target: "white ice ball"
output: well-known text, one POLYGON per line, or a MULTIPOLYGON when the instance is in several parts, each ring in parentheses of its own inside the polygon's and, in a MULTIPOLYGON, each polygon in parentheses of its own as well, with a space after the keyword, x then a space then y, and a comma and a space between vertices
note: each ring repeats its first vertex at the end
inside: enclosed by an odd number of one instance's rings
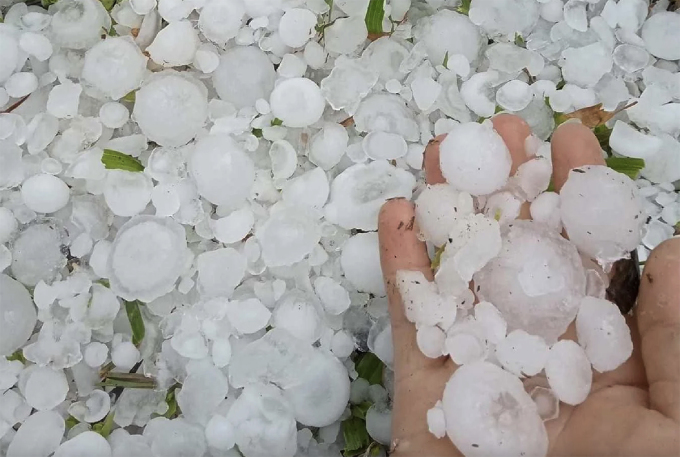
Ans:
POLYGON ((24 181, 21 188, 21 195, 25 205, 32 210, 41 213, 53 213, 65 207, 69 200, 70 196, 70 188, 59 178, 49 174, 37 174, 24 181))
POLYGON ((586 399, 590 392, 592 381, 592 372, 590 364, 585 352, 576 342, 569 340, 561 340, 552 346, 545 367, 545 371, 550 387, 562 402, 572 405, 580 404, 586 399))
POLYGON ((98 43, 87 51, 85 55, 81 77, 86 82, 97 89, 108 97, 115 100, 120 99, 130 92, 138 88, 141 84, 146 72, 147 59, 133 40, 129 37, 110 37, 98 43))
POLYGON ((279 35, 281 40, 284 44, 293 48, 298 48, 304 46, 310 38, 316 34, 315 28, 317 24, 317 16, 311 11, 305 8, 292 8, 287 10, 281 18, 279 24, 279 35))
POLYGON ((283 124, 289 127, 305 127, 315 123, 321 118, 325 107, 325 100, 318 85, 309 79, 305 78, 292 78, 280 82, 271 93, 270 102, 272 114, 283 121, 283 124))

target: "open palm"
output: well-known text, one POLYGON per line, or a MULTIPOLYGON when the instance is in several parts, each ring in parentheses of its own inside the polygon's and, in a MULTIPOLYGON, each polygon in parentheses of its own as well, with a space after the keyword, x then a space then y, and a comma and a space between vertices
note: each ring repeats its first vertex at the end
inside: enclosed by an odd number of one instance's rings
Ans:
MULTIPOLYGON (((574 407, 561 403, 559 417, 545 423, 550 440, 549 455, 634 456, 680 455, 680 238, 664 242, 654 250, 647 262, 643 273, 638 303, 633 316, 628 319, 635 349, 629 360, 613 372, 594 373, 591 392, 586 401, 574 407)), ((433 276, 425 245, 417 237, 413 204, 403 199, 395 199, 386 203, 380 212, 379 231, 382 266, 389 298, 394 348, 395 390, 392 430, 392 456, 456 456, 461 454, 448 438, 437 439, 427 430, 426 413, 442 395, 446 383, 457 367, 449 358, 429 359, 417 347, 415 326, 406 319, 394 277, 398 270, 420 270, 431 280, 433 276)), ((579 124, 564 124, 555 131, 552 139, 553 181, 558 192, 566 180, 570 169, 584 165, 604 165, 598 141, 589 129, 579 124)), ((512 174, 528 158, 524 148, 525 140, 530 133, 529 127, 519 117, 500 115, 493 119, 494 127, 503 138, 513 158, 512 174)), ((428 184, 445 183, 439 167, 439 137, 427 147, 424 164, 428 184)), ((576 340, 573 323, 562 338, 576 340)), ((519 217, 528 218, 528 207, 524 207, 519 217)))

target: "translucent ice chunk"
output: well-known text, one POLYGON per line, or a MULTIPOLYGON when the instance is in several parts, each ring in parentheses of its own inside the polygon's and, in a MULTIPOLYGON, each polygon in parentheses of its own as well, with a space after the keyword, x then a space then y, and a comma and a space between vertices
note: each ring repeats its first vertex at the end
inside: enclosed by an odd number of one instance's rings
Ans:
POLYGON ((47 457, 53 453, 57 448, 62 440, 65 429, 65 423, 62 417, 57 412, 51 411, 38 411, 32 415, 22 424, 10 443, 7 449, 7 457, 21 457, 29 455, 36 457, 47 457))
POLYGON ((407 141, 418 141, 420 137, 419 129, 412 111, 408 109, 403 100, 400 96, 394 94, 376 93, 365 98, 360 104, 354 116, 355 124, 356 129, 362 132, 367 132, 375 130, 383 131, 402 135, 407 141))
POLYGON ((345 153, 349 138, 347 131, 343 126, 335 123, 325 123, 322 129, 311 138, 309 157, 310 161, 325 170, 329 170, 339 162, 345 153))
POLYGON ((583 297, 576 320, 576 330, 579 343, 584 349, 594 369, 601 372, 614 370, 629 358, 633 349, 630 330, 623 316, 616 305, 606 300, 593 297, 583 297))
POLYGON ((442 356, 444 352, 444 345, 446 338, 446 334, 439 327, 421 326, 417 331, 417 339, 416 337, 418 347, 423 354, 430 358, 437 358, 442 356))
POLYGON ((408 151, 408 145, 401 135, 378 131, 374 131, 367 134, 362 143, 364 151, 369 158, 377 160, 383 159, 390 160, 396 159, 405 156, 408 151))
POLYGON ((226 312, 229 320, 234 329, 241 333, 246 334, 254 333, 264 328, 268 323, 272 314, 262 303, 258 298, 246 299, 247 300, 229 302, 226 312))
POLYGON ((193 61, 200 42, 198 34, 191 22, 187 20, 180 20, 171 22, 159 31, 152 43, 148 46, 146 50, 154 62, 165 67, 173 67, 191 64, 193 61))
POLYGON ((104 197, 108 206, 115 215, 126 217, 134 216, 142 212, 151 200, 153 188, 152 179, 145 174, 113 169, 108 172, 104 188, 104 197))
POLYGON ((311 10, 304 8, 292 8, 287 10, 281 18, 278 29, 281 40, 284 44, 293 48, 298 48, 304 46, 309 39, 315 35, 315 28, 317 24, 317 16, 311 10))
POLYGON ((177 403, 186 419, 194 423, 202 425, 206 425, 218 407, 221 401, 226 397, 229 388, 227 380, 223 373, 210 362, 204 360, 197 363, 185 379, 177 396, 177 403))
POLYGON ((270 99, 270 104, 273 115, 282 120, 284 125, 291 127, 306 127, 318 121, 322 116, 325 106, 325 102, 320 89, 314 82, 306 78, 291 78, 283 81, 279 82, 272 92, 270 99))
POLYGON ((478 28, 464 15, 447 9, 439 11, 435 14, 421 19, 417 24, 414 33, 416 40, 425 44, 428 56, 433 65, 443 64, 446 54, 450 56, 460 54, 466 57, 468 61, 473 62, 477 60, 482 43, 482 38, 478 28))
POLYGON ((464 281, 470 281, 473 275, 481 269, 500 252, 502 246, 500 227, 496 220, 480 214, 470 214, 459 217, 450 231, 446 248, 441 256, 441 264, 451 262, 459 275, 464 281))
POLYGON ((467 456, 508 455, 545 455, 548 447, 548 437, 543 423, 531 398, 525 391, 521 382, 515 376, 488 362, 479 362, 459 367, 446 385, 442 401, 448 436, 462 453, 467 456))
POLYGON ((269 266, 287 266, 300 261, 312 252, 321 237, 321 232, 317 220, 304 208, 283 207, 276 211, 255 231, 255 235, 262 248, 262 255, 265 263, 269 266))
POLYGON ((676 60, 680 59, 680 49, 675 45, 680 39, 680 16, 676 13, 668 11, 666 12, 660 12, 649 17, 644 23, 641 33, 642 38, 648 51, 656 57, 668 60, 676 60))
POLYGON ((571 241, 578 247, 580 251, 604 262, 612 262, 624 256, 639 245, 641 237, 641 229, 644 219, 636 185, 630 178, 605 166, 586 166, 570 171, 568 180, 560 191, 560 205, 562 221, 571 241))
POLYGON ((549 352, 549 348, 541 337, 529 334, 521 330, 514 330, 505 339, 500 342, 496 348, 496 357, 505 369, 519 376, 533 376, 539 373, 545 365, 549 352))
POLYGON ((442 405, 441 400, 438 400, 435 406, 427 411, 427 417, 428 429, 435 437, 439 438, 443 438, 446 434, 446 429, 445 414, 442 405))
POLYGON ((448 240, 449 234, 460 217, 473 213, 474 209, 472 197, 466 192, 457 191, 450 184, 435 184, 426 186, 415 201, 415 215, 423 237, 437 246, 443 246, 448 240))
MULTIPOLYGON (((267 99, 274 88, 276 73, 272 63, 264 52, 255 46, 235 46, 227 51, 221 56, 219 65, 212 75, 213 84, 220 98, 233 104, 238 108, 253 106, 258 99, 267 99)), ((213 3, 221 3, 217 1, 213 3)))
POLYGON ((332 25, 326 28, 324 32, 325 40, 325 46, 328 51, 338 54, 352 54, 360 46, 364 43, 368 35, 366 23, 363 17, 351 17, 347 18, 341 18, 334 21, 332 25))
POLYGON ((502 86, 496 93, 496 102, 505 109, 511 111, 519 111, 527 107, 534 97, 533 92, 529 85, 519 80, 512 80, 502 86))
POLYGON ((24 395, 28 404, 40 411, 50 410, 54 408, 65 400, 69 389, 68 382, 63 370, 56 370, 50 367, 36 367, 29 375, 23 390, 24 395))
POLYGON ((86 49, 100 41, 102 29, 109 30, 111 26, 111 19, 108 13, 101 3, 95 0, 67 0, 55 6, 50 26, 51 38, 57 44, 65 48, 80 49, 86 49))
POLYGON ((196 262, 198 273, 198 286, 201 294, 207 297, 222 296, 229 297, 235 288, 242 280, 246 270, 247 262, 244 256, 233 248, 223 248, 203 253, 197 257, 196 262))
POLYGON ((582 47, 576 48, 569 48, 563 51, 562 56, 564 62, 562 65, 562 70, 565 81, 585 87, 591 87, 598 83, 602 76, 611 70, 613 61, 611 51, 607 49, 604 45, 599 42, 582 47))
POLYGON ((116 294, 127 300, 138 299, 147 302, 151 301, 170 292, 179 276, 185 268, 186 256, 186 239, 183 227, 169 218, 156 218, 149 216, 136 216, 122 226, 114 240, 108 260, 111 288, 116 294))
POLYGON ((543 420, 546 421, 559 417, 559 400, 556 396, 553 391, 548 388, 540 386, 536 386, 532 390, 530 394, 536 404, 538 412, 543 420))
POLYGON ((550 386, 553 391, 562 402, 572 405, 577 405, 584 401, 590 392, 592 380, 592 372, 589 361, 583 349, 576 342, 569 340, 561 340, 552 346, 545 367, 545 372, 550 386))
POLYGON ((319 297, 326 312, 332 315, 338 315, 344 312, 350 305, 351 301, 348 293, 340 284, 330 277, 320 276, 314 280, 314 288, 316 293, 319 297))
POLYGON ((297 294, 290 294, 281 300, 274 311, 272 322, 274 327, 286 330, 297 338, 307 343, 312 344, 316 342, 320 337, 321 325, 321 317, 312 303, 305 299, 305 297, 297 294))
POLYGON ((3 330, 0 334, 0 355, 9 356, 15 351, 23 346, 31 335, 36 323, 36 311, 30 296, 28 292, 22 284, 6 275, 0 273, 0 326, 3 330))
POLYGON ((130 37, 110 37, 98 43, 86 52, 81 76, 83 80, 97 89, 107 96, 115 100, 119 99, 140 86, 145 75, 147 59, 142 53, 139 48, 130 37))
POLYGON ((30 226, 21 232, 12 245, 12 264, 11 271, 15 278, 27 286, 34 286, 41 280, 50 281, 54 278, 58 271, 66 265, 66 258, 61 249, 63 242, 63 233, 59 227, 51 223, 45 223, 30 226))
POLYGON ((359 291, 371 293, 381 296, 385 294, 385 292, 380 263, 378 243, 378 235, 374 232, 368 233, 360 233, 353 236, 344 244, 340 258, 340 262, 347 280, 359 291))
POLYGON ((461 96, 468 108, 481 117, 489 117, 494 114, 496 106, 493 87, 498 81, 499 73, 493 70, 474 74, 466 81, 462 85, 460 91, 461 96))
POLYGON ((223 45, 236 36, 242 23, 245 12, 244 6, 241 0, 211 0, 206 2, 201 10, 198 23, 199 28, 205 37, 219 45, 223 45))

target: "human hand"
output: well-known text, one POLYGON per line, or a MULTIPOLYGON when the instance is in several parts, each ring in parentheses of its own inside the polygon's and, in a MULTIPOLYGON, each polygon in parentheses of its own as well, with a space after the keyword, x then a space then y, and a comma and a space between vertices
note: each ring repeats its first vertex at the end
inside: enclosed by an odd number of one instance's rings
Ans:
MULTIPOLYGON (((632 356, 616 370, 603 373, 594 372, 591 392, 586 401, 576 406, 561 403, 559 417, 545 423, 550 442, 548 455, 616 455, 680 455, 680 238, 661 243, 652 253, 646 263, 634 315, 628 319, 634 346, 632 356)), ((426 413, 441 397, 445 385, 457 367, 448 357, 431 359, 422 354, 417 346, 415 326, 406 319, 394 276, 398 270, 420 270, 430 281, 434 278, 425 244, 419 240, 413 205, 403 198, 387 201, 378 217, 381 261, 388 294, 394 349, 394 388, 392 434, 393 456, 461 456, 448 437, 438 439, 428 431, 426 413)), ((558 193, 571 169, 586 165, 604 165, 598 141, 589 129, 579 124, 567 123, 555 130, 552 140, 553 182, 558 193)), ((493 118, 494 127, 504 140, 513 158, 512 175, 528 158, 523 145, 530 132, 528 125, 516 116, 504 114, 493 118)), ((439 144, 444 137, 439 137, 426 148, 424 166, 428 185, 445 182, 439 167, 439 144)), ((577 340, 573 322, 561 339, 577 340)), ((525 203, 519 218, 529 219, 529 211, 525 203)))

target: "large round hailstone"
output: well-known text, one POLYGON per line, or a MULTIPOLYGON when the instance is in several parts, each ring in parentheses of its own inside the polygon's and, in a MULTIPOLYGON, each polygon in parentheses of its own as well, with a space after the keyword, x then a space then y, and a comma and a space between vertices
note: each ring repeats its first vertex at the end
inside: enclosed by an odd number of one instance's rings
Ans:
POLYGON ((196 136, 205 123, 208 112, 207 91, 201 82, 188 75, 168 71, 157 74, 136 92, 136 99, 133 112, 133 117, 146 137, 162 146, 171 147, 183 146, 196 136))
POLYGON ((49 366, 41 367, 40 366, 32 370, 28 376, 22 392, 24 395, 27 403, 32 407, 40 411, 50 410, 56 407, 65 400, 69 390, 68 382, 63 370, 56 370, 49 366))
POLYGON ((455 125, 440 145, 440 164, 443 176, 455 188, 469 193, 474 196, 487 195, 499 189, 505 185, 509 177, 512 161, 509 151, 502 138, 494 129, 490 120, 480 124, 473 122, 455 125))
POLYGON ((420 130, 414 116, 413 111, 408 108, 402 98, 395 94, 377 93, 369 96, 362 100, 354 115, 355 127, 360 132, 381 131, 402 135, 407 141, 414 142, 419 141, 420 137, 420 130))
POLYGON ((505 229, 501 252, 473 277, 476 287, 475 291, 479 299, 491 302, 500 310, 508 324, 508 330, 521 329, 530 334, 542 336, 549 345, 556 341, 576 315, 580 301, 584 294, 586 281, 581 259, 574 245, 549 228, 542 224, 530 221, 516 221, 505 229))
POLYGON ((266 265, 271 267, 282 266, 288 266, 300 261, 310 254, 321 238, 321 230, 315 217, 303 208, 296 208, 284 207, 273 212, 267 220, 256 230, 255 235, 260 244, 262 251, 262 257, 266 265))
POLYGON ((517 377, 488 362, 476 362, 459 367, 447 383, 443 394, 442 405, 445 414, 447 434, 456 447, 467 457, 497 455, 545 455, 548 448, 548 436, 535 404, 517 377))
POLYGON ((0 32, 0 49, 2 49, 2 53, 0 53, 0 84, 2 84, 16 71, 19 60, 19 43, 17 39, 14 35, 11 30, 3 29, 0 32))
POLYGON ((676 60, 680 59, 680 46, 677 45, 680 41, 680 15, 676 12, 665 11, 653 15, 645 21, 641 31, 641 35, 647 50, 656 57, 668 60, 676 60))
POLYGON ((444 61, 446 56, 463 55, 470 63, 477 60, 483 40, 478 28, 465 15, 449 10, 441 10, 435 14, 421 19, 417 24, 414 31, 414 35, 417 41, 425 44, 430 61, 435 65, 439 65, 444 61))
POLYGON ((320 328, 321 319, 316 307, 310 302, 304 298, 295 294, 291 294, 280 301, 274 310, 272 323, 275 328, 282 328, 286 330, 297 338, 311 345, 319 339, 321 327, 320 328))
POLYGON ((98 43, 101 39, 102 30, 109 30, 111 26, 111 17, 99 0, 60 0, 49 10, 53 13, 50 24, 50 34, 54 43, 64 48, 79 49, 86 49, 98 43))
POLYGON ((6 275, 0 273, 0 328, 3 330, 0 333, 0 356, 8 356, 24 345, 31 335, 37 320, 36 310, 30 295, 26 289, 22 284, 6 275))
POLYGON ((422 235, 424 239, 431 242, 436 246, 441 246, 447 243, 449 236, 459 217, 474 213, 474 203, 470 194, 458 191, 448 184, 435 184, 426 186, 415 201, 415 215, 422 235))
POLYGON ((381 81, 386 82, 392 79, 402 80, 406 73, 400 70, 400 66, 403 61, 409 54, 408 49, 396 40, 386 36, 373 41, 366 47, 361 56, 361 63, 365 65, 378 74, 381 81))
POLYGON ((110 37, 98 43, 86 52, 81 75, 82 79, 100 91, 108 97, 115 100, 119 99, 140 86, 145 75, 147 60, 133 40, 129 37, 110 37))
POLYGON ((603 262, 613 262, 625 256, 639 245, 641 240, 641 229, 645 220, 636 184, 627 176, 604 166, 592 165, 575 169, 570 172, 567 180, 560 192, 560 208, 563 225, 571 241, 578 247, 579 251, 603 262))
POLYGON ((415 185, 415 178, 411 173, 393 166, 385 161, 376 161, 368 164, 357 164, 350 167, 345 170, 333 180, 331 187, 331 195, 329 203, 325 207, 326 219, 347 229, 377 230, 378 214, 383 203, 391 198, 401 197, 410 199, 412 195, 412 190, 415 185))
POLYGON ((85 431, 66 441, 61 444, 52 457, 110 457, 112 453, 111 447, 107 440, 100 434, 92 431, 85 431))
POLYGON ((632 355, 633 346, 630 329, 627 324, 625 319, 615 304, 607 300, 587 296, 583 298, 576 319, 576 330, 579 343, 584 349, 594 369, 600 372, 612 371, 625 362, 632 355))
POLYGON ((103 192, 106 203, 113 214, 123 217, 130 217, 141 213, 147 206, 151 199, 153 188, 153 184, 151 178, 143 173, 139 173, 122 170, 110 170, 107 174, 104 186, 103 192))
POLYGON ((551 388, 560 401, 572 405, 581 404, 589 395, 592 383, 592 371, 590 363, 582 347, 572 340, 560 340, 551 347, 545 368, 546 377, 551 388))
POLYGON ((198 23, 198 27, 205 37, 211 41, 219 45, 224 45, 231 39, 237 36, 238 32, 242 25, 245 9, 241 0, 208 0, 201 10, 198 23))
POLYGON ((148 46, 146 50, 154 62, 165 67, 170 67, 188 65, 192 63, 197 50, 200 44, 200 40, 197 32, 192 23, 188 20, 172 21, 161 30, 157 34, 153 42, 148 46))
POLYGON ((24 204, 30 209, 39 213, 53 213, 63 208, 68 203, 70 196, 70 191, 68 186, 58 177, 48 174, 37 174, 24 181, 21 188, 21 194, 24 204))
POLYGON ((125 223, 118 232, 111 247, 111 251, 108 258, 108 267, 111 289, 119 296, 126 300, 139 300, 149 302, 172 291, 176 281, 185 268, 187 249, 185 230, 181 225, 169 218, 158 218, 150 216, 137 216, 125 223))
POLYGON ((62 251, 63 239, 63 231, 54 224, 50 223, 31 225, 21 232, 11 246, 12 256, 11 272, 15 279, 27 286, 34 286, 41 280, 48 282, 53 280, 61 268, 66 265, 66 257, 62 251))
POLYGON ((291 8, 286 11, 279 21, 279 26, 278 30, 281 41, 287 46, 294 48, 298 48, 304 46, 310 38, 316 34, 317 16, 311 11, 305 8, 291 8))
POLYGON ((374 232, 369 233, 360 233, 355 235, 346 241, 342 249, 340 260, 346 279, 359 291, 370 293, 380 296, 384 296, 385 292, 380 261, 380 255, 378 234, 374 232))
POLYGON ((292 405, 296 420, 305 426, 323 427, 331 424, 338 420, 347 406, 350 392, 350 383, 347 370, 341 362, 330 353, 315 349, 312 359, 307 361, 306 368, 301 376, 301 382, 285 389, 282 394, 292 405))
POLYGON ((228 50, 221 56, 219 65, 212 74, 212 81, 216 91, 220 98, 233 104, 236 108, 253 107, 257 99, 267 99, 274 88, 276 73, 273 65, 268 56, 256 46, 237 46, 228 50))
POLYGON ((255 179, 255 171, 253 162, 240 146, 228 135, 210 135, 201 139, 195 144, 194 151, 189 160, 189 171, 195 182, 199 193, 202 197, 214 204, 234 209, 239 207, 249 196, 255 179))
POLYGON ((469 17, 472 22, 480 27, 485 32, 489 35, 498 35, 513 36, 516 34, 525 35, 527 31, 532 29, 539 18, 539 3, 532 0, 476 0, 471 6, 469 12, 469 17))
POLYGON ((197 257, 196 262, 198 273, 198 287, 201 294, 208 297, 221 296, 230 297, 234 290, 243 279, 247 265, 247 260, 242 254, 232 248, 223 248, 203 253, 197 257))
POLYGON ((6 457, 20 457, 24 456, 39 457, 49 457, 59 447, 65 431, 65 421, 57 411, 38 411, 26 419, 20 426, 17 432, 12 438, 6 451, 6 457))
POLYGON ((279 83, 271 93, 270 104, 273 115, 282 120, 285 126, 296 128, 306 127, 318 121, 322 116, 325 106, 325 100, 322 95, 321 90, 316 83, 307 78, 290 78, 279 83))

